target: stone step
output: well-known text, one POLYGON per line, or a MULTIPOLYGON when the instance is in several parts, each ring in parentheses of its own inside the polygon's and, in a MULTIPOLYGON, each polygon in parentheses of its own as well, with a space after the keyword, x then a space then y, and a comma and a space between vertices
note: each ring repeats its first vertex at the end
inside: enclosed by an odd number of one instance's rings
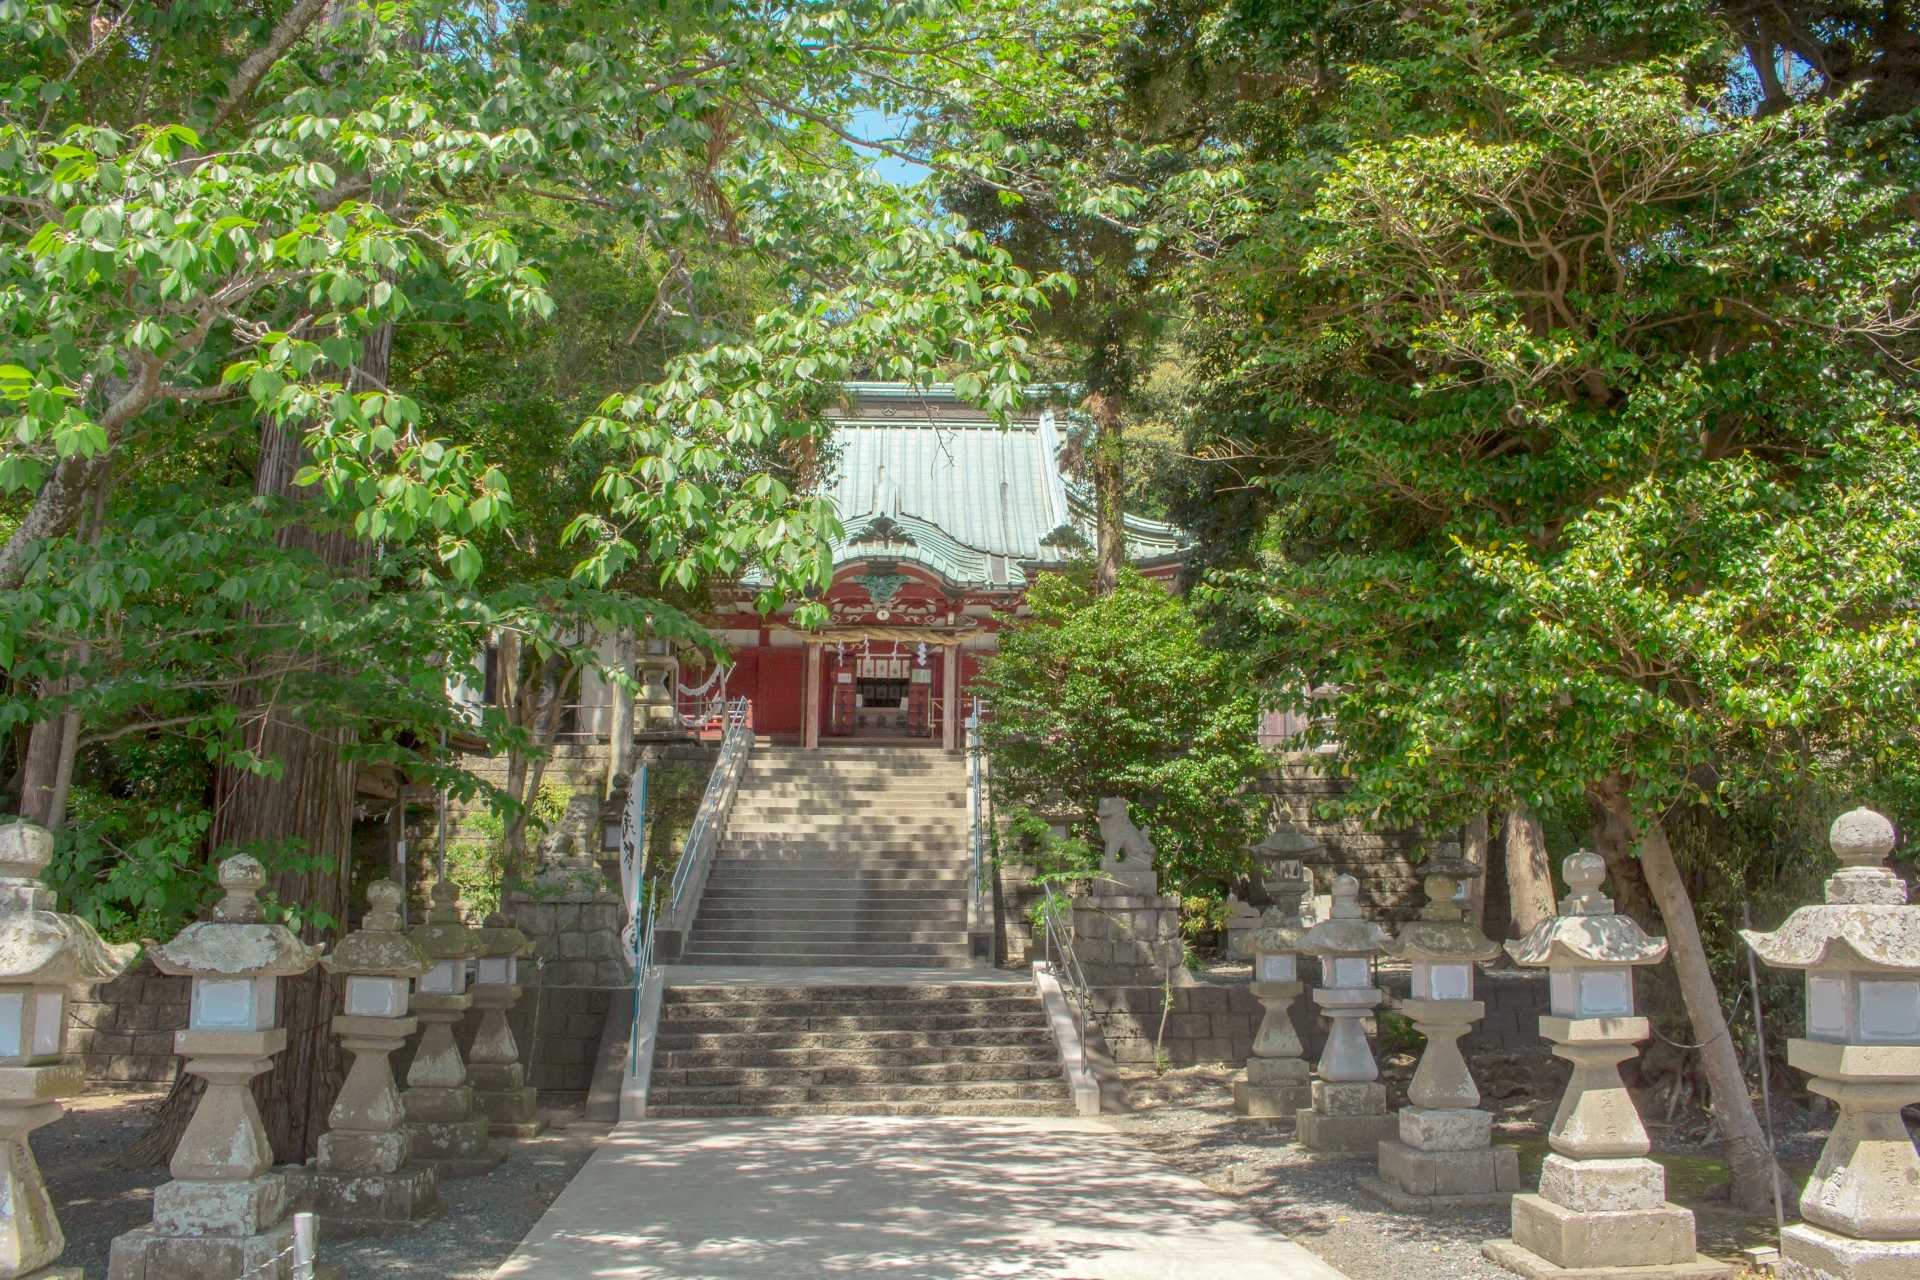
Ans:
POLYGON ((769 841, 757 845, 729 839, 715 860, 716 866, 724 862, 744 871, 762 867, 770 870, 811 868, 859 870, 884 870, 920 868, 938 871, 970 870, 970 861, 952 851, 927 849, 923 846, 910 846, 894 851, 872 851, 842 846, 818 850, 799 849, 793 843, 769 841))
POLYGON ((971 957, 943 954, 864 955, 856 958, 842 957, 818 957, 806 953, 754 952, 710 951, 684 952, 678 964, 737 967, 779 967, 783 968, 832 967, 855 964, 861 967, 890 968, 962 969, 973 967, 971 957))
POLYGON ((927 1100, 986 1101, 996 1099, 1049 1099, 1064 1091, 1064 1082, 1023 1080, 1005 1081, 973 1081, 961 1082, 830 1085, 800 1083, 764 1085, 728 1084, 706 1086, 670 1085, 650 1091, 649 1103, 657 1096, 660 1106, 689 1105, 748 1105, 869 1102, 911 1102, 927 1100))
POLYGON ((738 1066, 685 1068, 664 1073, 657 1066, 652 1073, 652 1086, 690 1086, 694 1087, 796 1085, 822 1086, 926 1084, 969 1081, 1052 1081, 1062 1075, 1058 1060, 1025 1062, 933 1063, 914 1066, 885 1065, 824 1067, 752 1067, 738 1066))
POLYGON ((1044 1016, 1036 999, 1030 997, 972 998, 824 1000, 788 999, 663 1001, 661 1019, 684 1027, 688 1020, 739 1018, 768 1019, 847 1016, 870 1017, 921 1017, 932 1011, 941 1016, 966 1016, 999 1020, 1013 1017, 1044 1016))
POLYGON ((929 944, 956 941, 955 928, 902 928, 870 927, 861 929, 859 939, 851 939, 845 927, 806 928, 797 926, 752 925, 730 927, 703 919, 696 922, 690 936, 694 945, 726 947, 739 942, 772 942, 800 945, 820 944, 825 949, 847 946, 864 948, 876 946, 889 951, 899 949, 895 944, 929 944))
MULTIPOLYGON (((747 1106, 655 1105, 650 1102, 646 1113, 652 1118, 715 1118, 747 1115, 777 1117, 821 1115, 872 1116, 957 1116, 1024 1117, 1066 1116, 1075 1114, 1071 1100, 1062 1101, 1018 1100, 920 1102, 828 1103, 747 1106)), ((1060 1090, 1064 1099, 1066 1092, 1064 1082, 1060 1090)))
POLYGON ((882 1051, 809 1048, 734 1048, 723 1050, 663 1049, 657 1050, 654 1070, 701 1070, 733 1067, 776 1070, 802 1070, 880 1067, 895 1068, 949 1064, 999 1065, 1021 1067, 1043 1064, 1059 1069, 1057 1048, 1049 1037, 1043 1042, 997 1045, 917 1047, 899 1047, 882 1051))
MULTIPOLYGON (((815 1033, 868 1033, 901 1031, 1024 1030, 1050 1031, 1043 1009, 1017 1015, 1003 1014, 988 1019, 976 1014, 955 1015, 935 1013, 916 1015, 889 1014, 879 1015, 801 1015, 773 1016, 759 1013, 751 1014, 753 1035, 785 1035, 815 1033)), ((737 1033, 739 1015, 706 1017, 662 1017, 662 1034, 685 1035, 724 1035, 737 1033)))
POLYGON ((682 950, 682 963, 699 964, 739 963, 744 964, 806 963, 833 966, 886 962, 898 964, 914 959, 966 961, 970 949, 963 938, 950 943, 876 941, 870 944, 847 944, 831 947, 816 943, 795 943, 771 940, 718 940, 707 943, 695 935, 682 950), (722 962, 721 956, 734 958, 722 962))
POLYGON ((810 881, 842 883, 849 885, 871 883, 905 887, 901 882, 920 882, 949 885, 970 878, 970 868, 958 867, 945 871, 932 867, 898 866, 836 866, 827 862, 723 856, 715 858, 709 872, 709 882, 738 879, 753 883, 801 884, 810 881))
POLYGON ((1052 1047, 1051 1031, 1044 1028, 971 1028, 944 1031, 790 1032, 760 1034, 752 1031, 685 1033, 667 1030, 663 1023, 656 1051, 694 1051, 761 1052, 784 1050, 834 1051, 885 1050, 1052 1047))
POLYGON ((787 985, 770 983, 752 986, 706 985, 695 982, 671 985, 662 993, 666 1004, 719 1002, 751 1005, 767 1001, 794 1002, 803 1001, 823 1003, 893 1001, 901 1002, 943 999, 984 1000, 1021 999, 1038 1000, 1033 985, 1025 981, 1014 983, 888 983, 813 985, 787 985))

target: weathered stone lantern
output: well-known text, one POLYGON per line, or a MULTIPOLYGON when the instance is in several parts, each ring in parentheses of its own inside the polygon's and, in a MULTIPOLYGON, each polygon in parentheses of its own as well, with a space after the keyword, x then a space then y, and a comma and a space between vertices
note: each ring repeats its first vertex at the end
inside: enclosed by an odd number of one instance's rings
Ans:
POLYGON ((1357 880, 1344 874, 1333 879, 1331 917, 1311 927, 1301 939, 1300 950, 1321 958, 1323 982, 1312 996, 1330 1022, 1329 1037, 1311 1083, 1311 1107, 1297 1112, 1298 1140, 1312 1150, 1324 1152, 1371 1152, 1397 1129, 1387 1110, 1386 1092, 1361 1023, 1384 998, 1374 981, 1375 958, 1390 946, 1393 939, 1376 924, 1361 918, 1357 880))
POLYGON ((488 1144, 490 1122, 485 1114, 476 1115, 468 1071, 453 1032, 474 1000, 467 992, 467 965, 480 951, 479 939, 464 923, 456 885, 443 877, 434 884, 425 921, 410 934, 430 967, 417 981, 410 1007, 423 1029, 402 1097, 414 1159, 431 1163, 440 1179, 476 1176, 488 1172, 505 1158, 505 1151, 488 1144))
POLYGON ((1457 1043, 1486 1012, 1483 1003, 1473 999, 1475 965, 1499 955, 1499 948, 1466 920, 1456 895, 1462 880, 1481 872, 1470 860, 1434 858, 1423 867, 1427 903, 1418 919, 1402 927, 1390 952, 1411 961, 1412 993, 1399 1007, 1428 1040, 1409 1089, 1410 1105, 1397 1112, 1398 1139, 1379 1143, 1379 1178, 1361 1180, 1362 1189, 1396 1210, 1422 1212, 1452 1208, 1505 1207, 1520 1185, 1516 1150, 1491 1146, 1492 1113, 1479 1109, 1480 1096, 1457 1043))
POLYGON ((430 1220, 441 1208, 433 1167, 412 1160, 412 1143, 388 1056, 418 1027, 409 1013, 409 981, 425 972, 428 964, 417 943, 402 931, 398 910, 404 891, 385 878, 368 887, 369 910, 359 930, 345 937, 323 963, 330 972, 345 976, 344 1012, 333 1019, 332 1028, 354 1060, 329 1117, 329 1130, 320 1137, 315 1162, 287 1175, 294 1208, 318 1214, 332 1234, 381 1235, 412 1231, 430 1220))
POLYGON ((238 855, 220 863, 219 879, 226 892, 207 920, 191 924, 166 945, 148 943, 148 954, 161 973, 192 978, 189 1028, 175 1033, 176 1051, 188 1059, 184 1068, 208 1082, 169 1165, 175 1180, 155 1188, 153 1223, 119 1235, 111 1244, 110 1280, 189 1276, 204 1280, 290 1280, 294 1224, 285 1217, 288 1198, 285 1176, 271 1171, 272 1152, 250 1089, 251 1078, 271 1068, 273 1055, 286 1047, 286 1030, 277 1025, 277 980, 311 970, 321 948, 304 944, 284 925, 268 922, 256 895, 266 884, 265 868, 249 855, 238 855))
POLYGON ((1774 933, 1743 931, 1743 936, 1767 965, 1806 971, 1807 1037, 1788 1041, 1789 1063, 1812 1075, 1808 1088, 1838 1104, 1838 1116, 1799 1204, 1803 1221, 1782 1229, 1782 1274, 1792 1280, 1873 1280, 1920 1275, 1920 1158, 1901 1116, 1903 1106, 1920 1099, 1920 906, 1908 905, 1908 886, 1883 865, 1896 835, 1889 820, 1872 810, 1858 809, 1834 821, 1829 844, 1844 865, 1826 884, 1825 905, 1801 907, 1774 933))
POLYGON ((1297 952, 1306 933, 1300 919, 1300 903, 1311 890, 1310 872, 1296 860, 1280 860, 1264 887, 1273 901, 1258 927, 1245 940, 1253 965, 1252 994, 1261 1002, 1264 1012, 1247 1065, 1245 1079, 1234 1082, 1235 1111, 1249 1119, 1268 1120, 1292 1118, 1311 1102, 1310 1069, 1303 1056, 1303 1048, 1291 1019, 1291 1005, 1304 989, 1297 972, 1297 952))
POLYGON ((107 982, 122 972, 138 954, 138 945, 107 946, 85 920, 53 911, 55 893, 39 884, 39 875, 51 858, 52 834, 35 824, 17 820, 0 828, 0 1277, 32 1276, 34 1280, 80 1280, 81 1269, 55 1266, 66 1242, 29 1144, 29 1133, 65 1114, 57 1098, 80 1093, 85 1085, 82 1064, 64 1057, 66 987, 72 984, 107 982))
POLYGON ((1584 849, 1566 858, 1561 869, 1570 889, 1557 914, 1505 947, 1519 964, 1549 970, 1551 1012, 1540 1019, 1541 1035, 1555 1043, 1553 1053, 1574 1063, 1574 1070, 1552 1126, 1538 1194, 1517 1194, 1512 1201, 1512 1239, 1486 1242, 1482 1254, 1507 1269, 1529 1277, 1558 1276, 1561 1269, 1602 1268, 1609 1277, 1675 1280, 1726 1276, 1733 1268, 1697 1254, 1693 1213, 1665 1200, 1664 1169, 1646 1157, 1651 1143, 1617 1069, 1651 1032, 1645 1018, 1633 1016, 1633 967, 1660 962, 1667 953, 1666 939, 1649 937, 1631 918, 1615 914, 1612 900, 1597 891, 1607 872, 1603 859, 1584 849))
POLYGON ((523 992, 517 984, 517 959, 532 952, 532 943, 502 915, 494 912, 474 934, 481 947, 471 992, 474 1005, 484 1012, 468 1058, 468 1073, 477 1109, 489 1118, 491 1132, 529 1138, 545 1130, 546 1120, 537 1111, 537 1090, 525 1084, 525 1071, 506 1015, 523 992))

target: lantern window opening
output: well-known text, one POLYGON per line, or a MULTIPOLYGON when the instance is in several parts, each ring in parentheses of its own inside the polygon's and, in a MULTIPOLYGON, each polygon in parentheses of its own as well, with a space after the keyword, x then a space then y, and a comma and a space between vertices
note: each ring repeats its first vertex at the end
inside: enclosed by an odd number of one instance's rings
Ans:
POLYGON ((1416 961, 1412 966, 1412 996, 1416 999, 1445 1000, 1469 1000, 1473 998, 1474 986, 1474 965, 1469 962, 1450 962, 1416 961))
POLYGON ((1865 1042, 1920 1043, 1920 980, 1879 980, 1862 978, 1858 981, 1859 999, 1860 1039, 1865 1042))
POLYGON ((345 1012, 350 1015, 389 1018, 404 1017, 408 1010, 408 979, 401 977, 386 977, 363 975, 350 975, 347 981, 345 1000, 345 1012))
POLYGON ((1373 959, 1369 956, 1334 956, 1329 963, 1331 976, 1327 986, 1340 989, 1365 989, 1373 986, 1373 959))
POLYGON ((418 980, 416 990, 427 994, 463 994, 466 986, 466 965, 463 959, 452 959, 439 961, 418 980))
POLYGON ((516 978, 516 958, 511 956, 488 956, 479 958, 476 974, 476 984, 483 985, 505 986, 514 984, 516 978))
POLYGON ((1291 952, 1260 952, 1259 957, 1259 980, 1265 982, 1290 982, 1296 980, 1297 967, 1295 954, 1291 952))
POLYGON ((195 977, 192 986, 190 1025, 195 1030, 263 1030, 275 1026, 275 994, 278 981, 272 977, 195 977))

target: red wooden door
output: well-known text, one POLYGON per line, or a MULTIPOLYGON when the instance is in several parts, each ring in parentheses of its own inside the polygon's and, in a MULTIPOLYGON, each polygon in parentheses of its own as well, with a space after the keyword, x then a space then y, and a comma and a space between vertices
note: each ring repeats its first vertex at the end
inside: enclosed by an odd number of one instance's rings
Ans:
POLYGON ((800 735, 803 727, 803 689, 805 666, 805 649, 796 648, 770 648, 758 650, 757 693, 755 700, 755 732, 764 735, 800 735))

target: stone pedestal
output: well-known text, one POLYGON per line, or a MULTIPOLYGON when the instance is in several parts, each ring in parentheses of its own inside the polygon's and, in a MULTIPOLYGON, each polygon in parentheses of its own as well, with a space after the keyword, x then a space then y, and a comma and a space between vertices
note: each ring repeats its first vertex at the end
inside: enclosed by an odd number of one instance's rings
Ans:
POLYGON ((1321 958, 1325 985, 1314 990, 1313 999, 1329 1022, 1329 1037, 1317 1065, 1308 1108, 1297 1113, 1297 1140, 1311 1150, 1328 1153, 1373 1152, 1379 1142, 1393 1136, 1397 1125, 1388 1113, 1385 1087, 1378 1083, 1379 1072, 1361 1024, 1385 996, 1371 981, 1373 959, 1391 946, 1392 939, 1377 925, 1361 918, 1356 879, 1340 874, 1332 883, 1330 917, 1304 933, 1300 949, 1321 958))
POLYGON ((1646 1018, 1632 1016, 1632 966, 1655 963, 1666 956, 1666 939, 1649 937, 1597 890, 1607 874, 1603 859, 1583 849, 1564 860, 1563 874, 1570 890, 1559 911, 1506 949, 1523 965, 1549 968, 1553 985, 1553 1014, 1539 1018, 1540 1032, 1574 1068, 1548 1137, 1554 1152, 1544 1162, 1538 1194, 1515 1195, 1512 1204, 1512 1238, 1485 1242, 1483 1256, 1522 1276, 1618 1280, 1718 1280, 1736 1268, 1696 1253, 1693 1213, 1666 1201, 1664 1170, 1646 1157, 1649 1138, 1617 1069, 1651 1033, 1646 1018))
POLYGON ((452 1032, 472 1003, 471 995, 416 994, 411 1001, 414 1014, 425 1029, 407 1077, 408 1088, 401 1094, 414 1159, 431 1165, 439 1179, 483 1176, 505 1160, 505 1150, 489 1144, 490 1118, 476 1111, 467 1069, 452 1032))
POLYGON ((484 1012, 468 1056, 468 1081, 474 1092, 475 1109, 488 1118, 492 1133, 524 1138, 535 1136, 547 1128, 547 1122, 537 1109, 537 1091, 526 1084, 525 1069, 519 1061, 519 1050, 505 1015, 523 995, 515 980, 519 958, 531 949, 528 938, 502 915, 495 912, 475 934, 480 944, 479 973, 471 992, 474 1007, 484 1012))
POLYGON ((1098 987, 1129 986, 1161 986, 1170 976, 1175 985, 1185 985, 1193 981, 1184 964, 1185 955, 1179 925, 1180 898, 1117 891, 1115 882, 1095 880, 1084 895, 1073 898, 1071 913, 1075 952, 1090 985, 1098 987))
POLYGON ((1296 1116, 1298 1142, 1310 1149, 1321 1153, 1363 1153, 1375 1151, 1380 1142, 1396 1132, 1396 1119, 1388 1113, 1385 1086, 1378 1083, 1343 1083, 1315 1080, 1310 1087, 1310 1107, 1299 1111, 1296 1116))
POLYGON ((1251 1120, 1281 1120, 1294 1118, 1300 1109, 1311 1106, 1311 1071, 1289 1013, 1293 1002, 1305 989, 1300 982, 1253 982, 1251 993, 1260 1000, 1264 1013, 1247 1063, 1245 1078, 1234 1083, 1235 1111, 1251 1120))
POLYGON ((1362 1189, 1381 1202, 1401 1212, 1427 1212, 1465 1208, 1505 1208, 1520 1187, 1516 1150, 1491 1145, 1492 1114, 1478 1109, 1479 1096, 1456 1043, 1485 1012, 1481 1002, 1465 1000, 1405 1000, 1400 1006, 1429 1041, 1412 1083, 1409 1106, 1398 1112, 1396 1137, 1379 1143, 1379 1177, 1361 1180, 1362 1189))
POLYGON ((1896 839, 1891 822, 1869 809, 1856 809, 1834 821, 1829 844, 1843 866, 1825 885, 1825 904, 1801 907, 1773 934, 1743 931, 1745 939, 1768 965, 1807 972, 1807 1038, 1789 1040, 1789 1063, 1811 1075, 1809 1090, 1836 1103, 1839 1114, 1799 1204, 1803 1222, 1782 1231, 1780 1274, 1790 1280, 1901 1280, 1920 1276, 1920 1158, 1900 1113, 1904 1105, 1920 1100, 1920 907, 1909 905, 1909 886, 1883 864, 1896 839))
POLYGON ((57 1099, 83 1091, 84 1064, 65 1058, 69 987, 111 980, 123 972, 139 952, 137 945, 107 946, 85 920, 53 911, 56 895, 38 879, 52 857, 52 834, 36 824, 17 819, 0 827, 0 1041, 11 1050, 0 1058, 0 1280, 79 1280, 80 1268, 57 1266, 66 1242, 30 1145, 30 1133, 65 1114, 57 1099))
POLYGON ((113 1239, 108 1280, 291 1280, 293 1239, 285 1177, 272 1171, 272 1154, 250 1086, 252 1078, 272 1068, 272 1056, 286 1047, 288 1033, 275 1022, 277 978, 310 971, 320 950, 303 944, 284 925, 267 923, 256 893, 266 884, 266 872, 257 860, 242 854, 220 864, 220 881, 227 892, 206 920, 191 924, 169 943, 148 948, 151 960, 163 973, 192 976, 195 985, 189 1028, 175 1033, 175 1050, 187 1059, 183 1068, 207 1083, 169 1164, 174 1180, 156 1187, 152 1222, 113 1239))
POLYGON ((44 1066, 0 1068, 0 1210, 0 1278, 29 1277, 33 1280, 79 1280, 81 1269, 55 1266, 64 1250, 65 1239, 29 1143, 31 1131, 60 1118, 65 1111, 56 1099, 82 1092, 85 1074, 79 1062, 61 1062, 44 1066))
POLYGON ((354 1060, 328 1118, 329 1130, 321 1136, 315 1161, 287 1174, 292 1207, 317 1214, 328 1235, 353 1236, 401 1234, 418 1229, 441 1210, 436 1177, 430 1165, 413 1162, 412 1138, 403 1126, 404 1108, 391 1071, 390 1056, 417 1028, 417 1020, 407 1016, 408 983, 425 972, 425 956, 400 927, 401 887, 383 879, 368 887, 369 910, 361 929, 347 936, 323 963, 331 973, 346 976, 345 1012, 332 1020, 332 1028, 354 1060))
POLYGON ((175 1033, 176 1050, 188 1059, 184 1069, 205 1079, 208 1085, 169 1165, 175 1179, 155 1188, 153 1222, 116 1237, 110 1249, 109 1279, 119 1280, 291 1280, 293 1224, 286 1216, 288 1200, 285 1178, 271 1171, 271 1151, 249 1086, 252 1077, 271 1068, 273 1055, 286 1047, 285 1029, 262 1031, 186 1030, 175 1033))

